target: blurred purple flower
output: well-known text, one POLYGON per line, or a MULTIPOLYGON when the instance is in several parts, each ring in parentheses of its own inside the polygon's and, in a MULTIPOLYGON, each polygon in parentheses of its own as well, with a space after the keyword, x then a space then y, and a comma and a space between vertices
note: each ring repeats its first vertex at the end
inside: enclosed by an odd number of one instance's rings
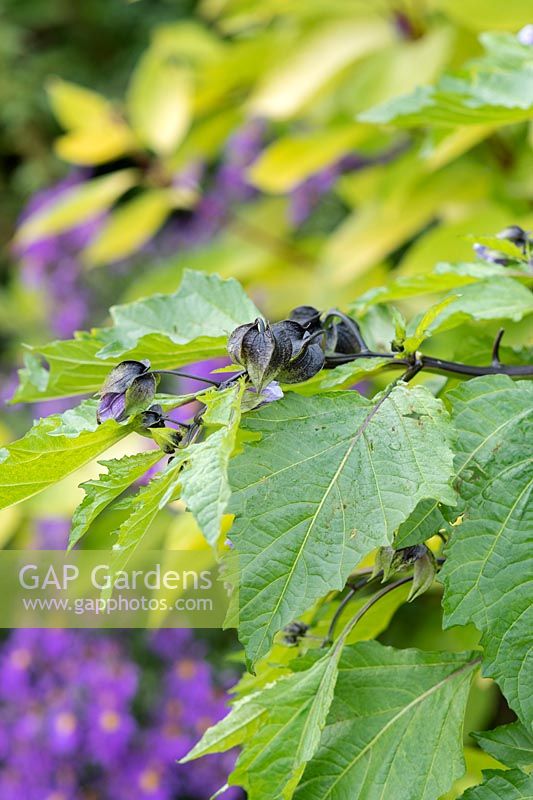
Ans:
MULTIPOLYGON (((82 327, 88 320, 88 307, 89 297, 86 289, 82 284, 80 254, 99 230, 102 224, 103 216, 99 215, 60 234, 42 238, 29 244, 20 243, 15 248, 15 254, 21 262, 22 278, 28 286, 45 293, 46 301, 50 308, 49 321, 53 333, 63 338, 71 336, 75 330, 82 327)), ((21 215, 20 223, 48 206, 68 190, 86 180, 90 174, 87 170, 77 170, 55 185, 34 195, 21 215)))
MULTIPOLYGON (((212 724, 227 712, 224 693, 215 681, 212 667, 204 660, 204 647, 189 631, 161 630, 144 639, 143 646, 153 655, 143 667, 144 683, 159 687, 156 698, 143 695, 140 666, 134 661, 126 643, 132 636, 79 630, 18 630, 11 632, 0 648, 0 798, 32 800, 85 800, 92 796, 101 800, 171 800, 205 800, 225 782, 236 758, 233 752, 211 757, 204 762, 178 766, 175 761, 192 747, 208 724, 212 724)), ((232 789, 227 798, 243 798, 242 791, 232 789)))

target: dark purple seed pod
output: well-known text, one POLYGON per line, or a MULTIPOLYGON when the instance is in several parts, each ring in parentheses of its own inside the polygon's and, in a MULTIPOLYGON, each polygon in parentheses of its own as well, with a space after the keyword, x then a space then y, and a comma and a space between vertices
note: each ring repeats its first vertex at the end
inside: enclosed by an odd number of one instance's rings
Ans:
POLYGON ((97 411, 97 420, 99 424, 113 418, 119 422, 124 420, 133 414, 143 410, 150 404, 155 394, 157 383, 156 376, 149 372, 150 363, 146 361, 138 361, 128 360, 120 363, 112 369, 105 382, 100 393, 100 401, 97 411))

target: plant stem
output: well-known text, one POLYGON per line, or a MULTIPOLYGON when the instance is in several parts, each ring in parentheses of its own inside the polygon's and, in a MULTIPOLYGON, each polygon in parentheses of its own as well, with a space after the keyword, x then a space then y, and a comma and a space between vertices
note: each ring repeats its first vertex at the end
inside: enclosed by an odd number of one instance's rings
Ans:
MULTIPOLYGON (((533 377, 533 365, 508 366, 501 364, 493 364, 489 366, 478 366, 445 360, 419 354, 418 361, 419 371, 423 370, 443 374, 457 374, 473 377, 503 374, 512 377, 533 377)), ((390 360, 390 364, 384 365, 382 369, 412 367, 414 362, 411 358, 398 357, 394 354, 385 352, 362 351, 354 354, 335 354, 326 356, 326 367, 333 367, 354 361, 360 358, 385 358, 390 360)))
POLYGON ((160 369, 156 370, 151 370, 151 374, 166 374, 193 380, 206 383, 215 386, 220 386, 219 382, 214 380, 199 376, 183 372, 179 370, 171 370, 160 369))
POLYGON ((333 616, 325 638, 323 642, 323 646, 332 643, 336 625, 342 613, 359 589, 363 588, 372 580, 368 577, 364 577, 356 583, 351 586, 348 592, 338 606, 333 616))
POLYGON ((347 638, 357 624, 361 619, 379 600, 390 592, 403 585, 412 581, 414 576, 411 575, 397 580, 383 588, 370 598, 367 602, 354 616, 347 624, 340 635, 335 646, 342 648, 347 638))

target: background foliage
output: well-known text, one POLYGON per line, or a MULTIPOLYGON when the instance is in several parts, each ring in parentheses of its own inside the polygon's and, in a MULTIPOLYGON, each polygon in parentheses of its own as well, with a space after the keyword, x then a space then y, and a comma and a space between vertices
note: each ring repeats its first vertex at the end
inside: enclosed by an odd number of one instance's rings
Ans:
MULTIPOLYGON (((371 347, 384 350, 395 337, 408 349, 473 363, 489 363, 494 336, 505 319, 503 362, 527 363, 531 339, 528 261, 492 235, 511 223, 532 229, 531 87, 533 79, 531 31, 515 36, 529 21, 526 0, 393 2, 207 0, 201 3, 91 1, 73 9, 59 3, 4 2, 1 36, 2 226, 6 239, 0 295, 2 395, 31 405, 11 406, 3 416, 5 444, 23 433, 33 417, 60 412, 99 390, 111 366, 126 358, 147 358, 159 370, 193 363, 204 376, 225 361, 227 333, 259 313, 280 320, 296 305, 338 306, 355 314, 371 347), (507 249, 508 264, 474 260, 472 243, 507 249), (18 386, 14 371, 25 356, 18 386)), ((527 684, 508 676, 508 663, 526 658, 528 598, 522 579, 528 541, 519 540, 506 570, 513 597, 501 599, 490 578, 480 580, 478 562, 487 545, 479 536, 452 541, 444 573, 446 630, 442 630, 439 584, 408 606, 401 586, 330 661, 309 654, 306 670, 286 666, 296 653, 277 642, 266 660, 274 634, 327 592, 342 588, 356 560, 397 534, 403 547, 428 539, 428 509, 431 532, 446 522, 451 477, 463 475, 459 497, 466 508, 475 501, 475 468, 491 478, 491 487, 468 526, 507 524, 511 505, 524 495, 528 464, 501 461, 477 444, 490 426, 509 425, 503 442, 519 447, 528 431, 522 410, 530 406, 530 386, 499 378, 500 421, 494 414, 493 381, 458 385, 439 376, 420 378, 414 392, 426 409, 422 427, 407 419, 412 394, 400 386, 372 423, 381 436, 398 418, 405 423, 404 461, 380 473, 380 444, 368 464, 359 441, 343 456, 354 414, 364 420, 371 401, 343 392, 326 398, 316 392, 358 385, 368 397, 386 385, 377 363, 359 359, 294 387, 297 393, 245 419, 237 441, 262 434, 269 473, 261 495, 254 486, 254 448, 248 444, 229 473, 237 522, 230 535, 242 557, 241 634, 250 661, 260 659, 256 678, 244 677, 239 695, 290 672, 282 688, 244 702, 197 752, 235 746, 253 731, 256 745, 245 747, 233 779, 254 797, 286 797, 307 798, 337 797, 333 789, 371 799, 390 788, 394 797, 456 798, 489 767, 514 766, 464 797, 486 798, 489 790, 529 797, 530 737, 512 713, 531 721, 527 684), (318 549, 271 575, 267 550, 271 526, 286 525, 286 552, 298 548, 301 534, 288 506, 305 501, 329 529, 329 560, 318 549), (342 460, 346 478, 359 473, 362 502, 341 521, 363 532, 339 576, 337 498, 322 502, 327 481, 342 460), (410 764, 419 754, 401 734, 419 713, 434 761, 417 776, 384 775, 385 756, 397 742, 407 742, 401 758, 410 764), (465 739, 434 740, 438 719, 444 727, 451 699, 458 720, 466 706, 465 739), (324 767, 332 751, 359 762, 347 784, 324 767), (392 676, 361 708, 358 697, 376 677, 375 664, 392 676), (285 450, 268 433, 282 410, 288 423, 285 450), (479 636, 486 649, 491 678, 480 678, 476 661, 479 636), (453 465, 446 421, 449 412, 460 435, 453 465), (276 469, 294 466, 280 506, 276 469), (388 495, 387 511, 378 519, 376 483, 388 495), (334 447, 316 475, 315 457, 329 441, 334 447), (290 454, 306 447, 307 465, 297 470, 290 454), (521 621, 508 632, 509 603, 521 621), (289 726, 291 753, 276 732, 289 726), (246 573, 266 575, 262 586, 245 580, 246 573), (506 723, 511 726, 471 737, 469 733, 506 723), (305 593, 296 592, 308 570, 313 574, 305 593), (384 720, 384 736, 375 737, 376 719, 384 720), (435 397, 446 390, 446 413, 435 397), (315 419, 324 417, 322 433, 315 433, 315 419), (417 472, 411 487, 400 480, 417 472), (487 647, 487 630, 498 634, 487 647)), ((127 463, 126 475, 111 474, 107 503, 91 505, 91 484, 103 470, 94 460, 112 445, 107 461, 137 452, 147 442, 111 420, 96 430, 95 401, 37 424, 4 461, 0 507, 27 497, 29 502, 1 511, 3 544, 34 547, 42 521, 69 519, 87 491, 71 535, 87 547, 108 546, 111 529, 124 547, 138 539, 165 546, 203 546, 197 522, 213 544, 228 532, 226 467, 237 437, 236 399, 230 391, 208 406, 217 429, 188 462, 181 506, 161 508, 159 500, 177 475, 178 463, 141 491, 151 514, 138 513, 131 493, 116 508, 111 502, 150 465, 151 452, 127 463), (198 491, 210 451, 226 453, 209 480, 209 498, 198 491), (32 454, 44 445, 54 463, 28 474, 32 454)), ((190 418, 163 390, 187 394, 199 385, 166 377, 160 398, 178 421, 190 418)), ((174 797, 177 788, 165 778, 151 794, 137 782, 134 797, 174 797)), ((506 545, 491 551, 488 573, 499 574, 506 545)), ((231 634, 209 650, 217 665, 231 634)), ((193 785, 194 798, 218 788, 193 785)), ((83 795, 75 775, 68 791, 83 795)))

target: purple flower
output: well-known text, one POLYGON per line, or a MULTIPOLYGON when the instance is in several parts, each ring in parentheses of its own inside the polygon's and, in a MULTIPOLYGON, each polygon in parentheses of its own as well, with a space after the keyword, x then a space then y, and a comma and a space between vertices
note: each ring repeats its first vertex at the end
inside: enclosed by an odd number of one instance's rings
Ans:
MULTIPOLYGON (((71 335, 77 329, 81 328, 88 320, 89 296, 81 281, 83 272, 80 257, 81 252, 90 242, 101 228, 104 217, 99 215, 59 234, 45 237, 27 244, 21 243, 16 245, 15 252, 21 263, 21 274, 26 285, 44 294, 44 299, 49 311, 50 326, 55 334, 63 338, 71 335)), ((51 204, 68 190, 82 183, 91 175, 88 170, 76 170, 59 183, 34 195, 21 216, 21 222, 26 220, 51 204)))
POLYGON ((71 525, 70 520, 62 517, 52 517, 48 518, 40 518, 36 520, 36 532, 34 545, 35 549, 44 550, 65 550, 67 543, 71 525))
MULTIPOLYGON (((144 639, 144 681, 140 681, 140 669, 127 646, 133 635, 78 630, 14 630, 0 647, 0 798, 85 800, 89 795, 104 800, 175 800, 179 797, 204 800, 225 783, 236 754, 232 753, 210 757, 207 762, 178 765, 174 762, 192 747, 207 726, 227 714, 225 695, 214 679, 213 670, 205 659, 205 645, 196 640, 191 631, 159 631, 144 639), (160 658, 146 659, 146 649, 160 658), (145 696, 144 684, 155 687, 145 696)), ((227 796, 243 797, 241 792, 227 796)))

